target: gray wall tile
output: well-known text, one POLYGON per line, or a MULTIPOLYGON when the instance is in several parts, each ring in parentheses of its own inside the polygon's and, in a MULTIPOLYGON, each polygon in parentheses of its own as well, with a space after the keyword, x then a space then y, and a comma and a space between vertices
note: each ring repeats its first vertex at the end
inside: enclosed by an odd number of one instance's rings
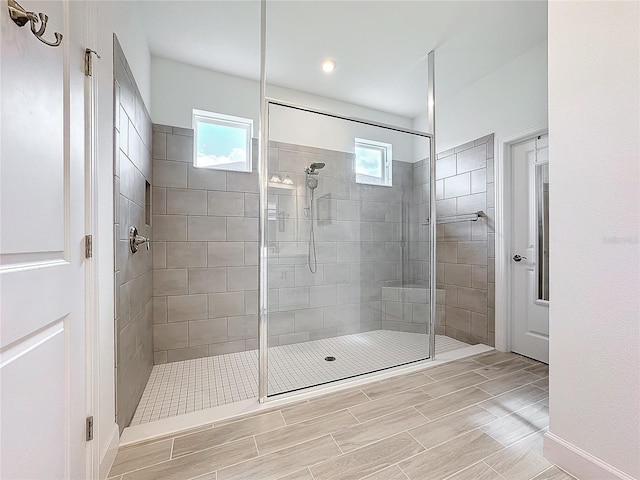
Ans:
POLYGON ((208 242, 208 267, 233 266, 245 266, 245 254, 244 249, 246 245, 242 242, 208 242))
POLYGON ((208 350, 208 346, 199 346, 197 347, 193 347, 174 349, 167 351, 167 362, 174 362, 200 358, 207 355, 208 350))
POLYGON ((207 293, 222 292, 226 292, 227 286, 227 272, 226 268, 193 268, 188 270, 188 290, 190 294, 207 293))
POLYGON ((152 189, 152 214, 166 214, 166 189, 162 187, 157 187, 155 185, 152 189))
POLYGON ((227 217, 227 241, 258 241, 258 218, 239 218, 227 217))
POLYGON ((244 316, 236 316, 228 318, 228 339, 231 341, 243 339, 257 338, 258 330, 258 326, 257 315, 248 315, 244 316))
POLYGON ((487 310, 487 290, 462 287, 458 287, 458 307, 466 309, 472 312, 486 314, 487 310))
POLYGON ((189 163, 193 163, 193 137, 171 134, 173 135, 167 135, 166 144, 166 156, 168 160, 171 160, 189 163))
MULTIPOLYGON (((456 173, 456 155, 452 155, 441 159, 436 160, 436 179, 438 180, 455 175, 456 173)), ((426 183, 425 181, 420 183, 426 183)))
MULTIPOLYGON (((311 274, 307 265, 309 222, 306 216, 309 198, 292 196, 293 191, 269 190, 269 199, 284 216, 284 221, 270 222, 268 234, 275 250, 270 250, 269 276, 270 346, 382 328, 426 332, 428 315, 425 289, 402 289, 402 294, 381 288, 384 282, 401 279, 424 280, 428 272, 428 239, 421 225, 428 215, 429 189, 429 162, 410 164, 394 161, 394 188, 386 188, 355 184, 352 172, 353 158, 345 158, 341 169, 335 153, 295 146, 279 147, 271 148, 270 168, 299 182, 304 182, 303 166, 313 157, 325 162, 316 196, 326 206, 316 223, 317 273, 311 274), (409 235, 404 269, 400 245, 403 235, 409 235), (407 218, 411 222, 404 233, 402 226, 407 218), (401 206, 402 198, 409 202, 406 211, 401 206), (382 318, 394 318, 383 325, 382 318)), ((166 198, 156 208, 160 237, 156 240, 168 251, 163 255, 159 252, 155 268, 178 267, 188 270, 188 295, 201 298, 207 293, 206 318, 185 320, 190 326, 188 346, 156 351, 167 352, 166 359, 191 356, 206 349, 208 355, 257 348, 258 185, 256 171, 250 174, 194 168, 185 156, 190 147, 184 139, 170 140, 173 133, 163 132, 166 136, 167 154, 178 165, 185 164, 186 183, 174 184, 162 192, 166 198), (202 245, 207 241, 206 264, 202 264, 202 245), (180 252, 178 242, 197 245, 180 252)), ((482 276, 487 277, 487 224, 458 223, 438 226, 438 279, 447 294, 438 300, 456 309, 447 328, 460 338, 481 338, 482 316, 472 323, 471 314, 489 315, 465 308, 481 309, 481 302, 472 291, 483 290, 482 276), (458 300, 458 289, 462 289, 462 307, 458 300)), ((486 149, 485 143, 470 143, 442 157, 437 166, 440 189, 437 207, 439 216, 455 215, 463 208, 487 210, 487 173, 476 156, 476 146, 486 149)), ((203 316, 203 302, 184 307, 194 315, 203 316)), ((440 325, 444 325, 445 309, 438 307, 440 325)), ((166 357, 159 352, 159 362, 166 357)))
MULTIPOLYGON (((451 224, 446 225, 438 231, 438 262, 438 280, 446 290, 445 333, 462 341, 491 343, 490 317, 487 312, 493 302, 494 292, 488 280, 494 269, 492 258, 494 253, 493 214, 494 191, 493 184, 493 134, 455 148, 456 172, 444 181, 444 195, 447 196, 447 185, 457 185, 457 181, 465 184, 470 177, 470 191, 459 190, 455 192, 455 214, 471 213, 480 210, 486 212, 487 216, 475 222, 451 224)), ((453 205, 440 205, 440 211, 451 212, 453 205)), ((451 196, 453 191, 449 190, 451 196)))
POLYGON ((166 296, 162 297, 154 297, 153 300, 152 307, 153 323, 167 323, 167 317, 168 319, 167 310, 167 297, 166 296))
POLYGON ((460 197, 457 200, 457 214, 459 215, 473 213, 479 211, 486 211, 486 193, 479 193, 476 194, 460 197))
POLYGON ((251 193, 244 193, 244 215, 247 217, 259 217, 259 195, 251 193))
POLYGON ((258 176, 257 172, 248 173, 240 172, 227 172, 226 190, 228 191, 245 192, 258 193, 258 176))
POLYGON ((240 192, 212 191, 208 191, 207 195, 208 201, 208 215, 217 216, 244 216, 244 193, 240 192))
POLYGON ((167 297, 167 314, 168 322, 180 322, 208 318, 208 302, 207 295, 186 295, 184 296, 171 296, 167 297))
POLYGON ((167 268, 190 268, 207 267, 207 242, 167 242, 167 268))
POLYGON ((487 242, 479 241, 477 242, 459 242, 457 255, 459 264, 487 265, 487 242))
POLYGON ((481 193, 487 191, 487 180, 486 169, 480 169, 471 172, 471 193, 481 193))
POLYGON ((228 289, 230 292, 248 290, 256 290, 258 287, 258 270, 257 266, 249 266, 247 267, 230 267, 227 269, 228 281, 228 289))
POLYGON ((187 188, 191 189, 206 190, 220 190, 224 191, 226 188, 226 172, 213 169, 201 168, 197 168, 192 165, 187 165, 187 188))
POLYGON ((188 347, 189 343, 188 334, 188 323, 184 322, 177 323, 157 324, 153 326, 153 334, 154 348, 157 350, 167 350, 188 347))
POLYGON ((160 187, 187 188, 187 166, 185 163, 159 160, 153 160, 153 185, 160 187))
POLYGON ((245 307, 244 292, 226 292, 222 293, 213 293, 209 295, 209 314, 210 318, 216 318, 240 316, 245 314, 245 307))
POLYGON ((220 355, 241 352, 246 350, 246 345, 244 339, 239 341, 225 342, 209 345, 209 355, 220 355))
POLYGON ((188 292, 188 273, 187 269, 178 269, 162 270, 153 270, 153 292, 154 296, 178 295, 187 294, 188 292))
MULTIPOLYGON (((129 226, 136 225, 143 236, 154 237, 151 227, 145 224, 145 208, 147 204, 146 183, 152 184, 151 151, 153 147, 161 157, 162 149, 160 138, 155 146, 144 132, 151 129, 150 119, 117 38, 114 41, 114 80, 116 85, 114 135, 116 150, 114 154, 114 208, 115 270, 114 274, 115 304, 114 326, 115 330, 116 400, 117 422, 121 430, 128 425, 144 389, 153 364, 153 324, 155 311, 159 321, 164 321, 161 307, 153 303, 153 253, 143 249, 133 256, 129 251, 127 241, 129 226)), ((161 194, 158 194, 158 209, 162 208, 161 194)))
POLYGON ((293 311, 283 312, 273 313, 269 315, 269 335, 282 335, 294 332, 294 315, 295 315, 293 311))
POLYGON ((207 215, 207 192, 197 190, 167 189, 167 214, 207 215))
POLYGON ((244 242, 244 263, 246 266, 253 265, 258 265, 258 242, 244 242))
POLYGON ((488 279, 487 267, 485 266, 474 265, 472 268, 472 288, 487 289, 487 277, 488 279))
POLYGON ((323 327, 323 308, 315 308, 313 309, 301 309, 295 311, 295 331, 298 332, 317 330, 323 327))
POLYGON ((189 216, 187 223, 187 239, 189 242, 208 241, 216 241, 224 242, 226 239, 226 219, 222 217, 194 216, 189 216))
POLYGON ((471 287, 472 283, 472 269, 471 265, 462 265, 450 263, 445 263, 445 275, 444 282, 447 284, 467 287, 471 287))
POLYGON ((153 241, 187 241, 187 216, 169 215, 153 215, 152 221, 153 223, 153 241))
POLYGON ((481 168, 486 168, 486 145, 478 145, 478 146, 468 149, 457 154, 457 172, 458 174, 481 168))
POLYGON ((471 194, 471 177, 469 173, 457 175, 444 179, 444 198, 449 198, 467 195, 471 194))
MULTIPOLYGON (((206 345, 215 343, 226 342, 227 336, 227 318, 217 318, 215 319, 199 320, 189 322, 189 342, 190 346, 206 345)), ((208 347, 207 350, 203 355, 208 355, 208 347)))
POLYGON ((166 159, 166 134, 158 132, 153 135, 152 146, 152 155, 153 159, 158 159, 162 160, 166 159))

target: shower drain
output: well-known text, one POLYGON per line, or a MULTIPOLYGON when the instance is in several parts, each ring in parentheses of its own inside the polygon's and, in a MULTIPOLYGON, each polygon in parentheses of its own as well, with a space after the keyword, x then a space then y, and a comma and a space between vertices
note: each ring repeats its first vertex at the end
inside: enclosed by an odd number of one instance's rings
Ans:
POLYGON ((336 357, 332 356, 328 356, 323 359, 326 361, 332 362, 336 360, 336 357))

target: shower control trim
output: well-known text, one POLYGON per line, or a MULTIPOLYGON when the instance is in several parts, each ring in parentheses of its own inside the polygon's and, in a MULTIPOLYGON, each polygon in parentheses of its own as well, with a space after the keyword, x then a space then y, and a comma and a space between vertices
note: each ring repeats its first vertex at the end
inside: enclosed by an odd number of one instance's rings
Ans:
POLYGON ((129 230, 129 243, 130 249, 132 253, 137 253, 139 245, 146 244, 146 249, 149 250, 149 245, 151 241, 150 237, 145 237, 138 234, 137 227, 133 226, 129 230))

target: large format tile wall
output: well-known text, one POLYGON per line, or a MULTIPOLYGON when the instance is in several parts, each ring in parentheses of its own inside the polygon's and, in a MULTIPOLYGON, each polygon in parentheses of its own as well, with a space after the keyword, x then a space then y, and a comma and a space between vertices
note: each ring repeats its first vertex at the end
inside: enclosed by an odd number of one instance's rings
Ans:
POLYGON ((153 212, 154 232, 153 255, 153 300, 154 362, 158 364, 252 349, 257 348, 258 224, 258 204, 257 141, 253 145, 253 168, 251 173, 193 168, 193 130, 161 125, 153 125, 153 212))
MULTIPOLYGON (((356 184, 351 154, 275 142, 270 146, 269 161, 270 173, 293 179, 292 187, 270 185, 269 191, 269 345, 282 345, 383 328, 426 333, 427 321, 422 308, 407 317, 406 312, 386 311, 382 299, 382 286, 409 276, 407 251, 403 254, 403 202, 408 205, 413 169, 410 163, 393 161, 393 188, 356 184), (305 182, 304 167, 314 162, 323 162, 327 166, 319 171, 314 214, 318 271, 312 275, 308 266, 309 214, 309 191, 305 182)), ((153 245, 154 289, 154 362, 162 363, 257 348, 257 300, 258 180, 256 166, 257 144, 254 144, 254 171, 250 173, 197 169, 192 166, 193 134, 191 130, 155 125, 153 156, 154 177, 153 200, 154 241, 153 245)))
POLYGON ((384 328, 393 330, 426 333, 428 319, 423 308, 407 312, 397 308, 401 301, 382 302, 382 287, 390 282, 399 282, 408 272, 402 244, 406 237, 403 227, 403 204, 409 205, 408 187, 412 184, 412 167, 410 163, 393 160, 393 187, 356 184, 353 154, 276 142, 271 145, 269 159, 270 175, 276 173, 283 179, 288 177, 294 182, 291 187, 271 185, 269 189, 269 262, 270 308, 269 323, 270 333, 277 335, 272 344, 282 344, 307 341, 384 328), (306 184, 304 168, 312 163, 326 164, 316 177, 319 183, 314 193, 314 223, 317 258, 317 272, 312 274, 309 269, 310 191, 306 184))
POLYGON ((446 290, 445 301, 446 335, 468 343, 484 343, 493 346, 495 342, 495 312, 494 295, 495 239, 494 226, 495 210, 494 205, 493 134, 439 154, 436 163, 436 202, 438 219, 482 211, 487 215, 475 222, 469 221, 437 225, 437 287, 446 290))
MULTIPOLYGON (((414 163, 393 161, 393 187, 356 184, 352 154, 274 142, 269 151, 269 173, 292 179, 292 186, 271 183, 268 192, 269 289, 269 342, 271 346, 288 344, 377 329, 386 329, 427 333, 428 307, 406 309, 401 299, 383 298, 382 286, 428 286, 428 255, 429 161, 414 163), (310 190, 306 185, 304 167, 315 162, 326 163, 319 172, 314 207, 317 273, 309 271, 310 190)), ((153 307, 155 364, 257 348, 257 300, 258 178, 256 168, 257 146, 254 142, 254 168, 252 174, 193 168, 193 131, 156 124, 154 128, 154 188, 153 307)), ((482 210, 488 215, 478 221, 438 225, 437 297, 444 306, 439 312, 437 331, 467 343, 494 343, 493 267, 493 136, 489 136, 440 154, 437 163, 437 208, 439 218, 482 210)))
POLYGON ((128 426, 143 392, 153 364, 152 329, 152 253, 142 246, 134 255, 129 251, 128 233, 130 226, 137 226, 140 235, 150 237, 152 233, 148 208, 150 200, 147 182, 151 182, 151 121, 121 47, 114 35, 114 96, 115 102, 114 175, 115 231, 115 272, 116 398, 116 410, 117 422, 121 430, 128 426))

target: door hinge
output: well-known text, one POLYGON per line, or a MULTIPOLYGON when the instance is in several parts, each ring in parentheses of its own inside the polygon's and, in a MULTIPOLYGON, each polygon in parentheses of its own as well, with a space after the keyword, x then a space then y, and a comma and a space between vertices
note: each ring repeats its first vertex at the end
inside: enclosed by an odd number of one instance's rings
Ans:
POLYGON ((85 258, 92 258, 92 253, 93 248, 92 241, 92 235, 86 235, 85 238, 85 258))
POLYGON ((93 440, 93 416, 89 416, 86 420, 86 441, 90 441, 93 440))
POLYGON ((85 50, 85 75, 88 76, 92 76, 93 69, 92 54, 95 54, 98 59, 101 59, 100 55, 94 50, 87 48, 85 50))

